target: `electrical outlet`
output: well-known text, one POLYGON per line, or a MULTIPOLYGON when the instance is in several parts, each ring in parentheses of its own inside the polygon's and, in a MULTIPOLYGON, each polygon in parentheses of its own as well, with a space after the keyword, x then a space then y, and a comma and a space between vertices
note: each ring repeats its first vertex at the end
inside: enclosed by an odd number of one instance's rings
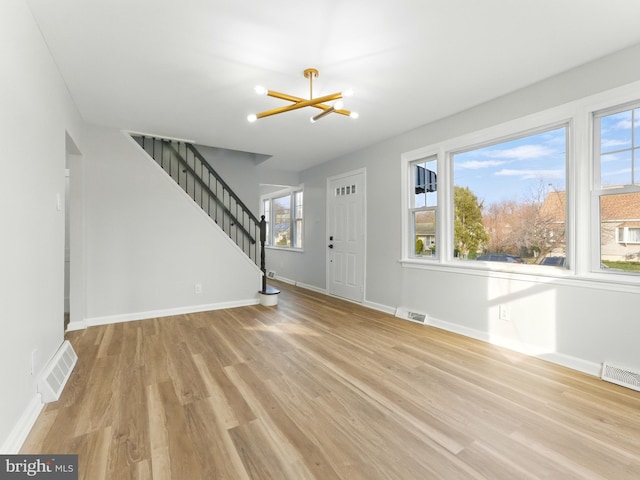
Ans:
POLYGON ((202 284, 198 283, 194 285, 194 290, 195 294, 201 294, 202 292, 202 284))
POLYGON ((510 321, 510 307, 507 305, 502 304, 500 305, 499 306, 499 319, 503 321, 510 321))

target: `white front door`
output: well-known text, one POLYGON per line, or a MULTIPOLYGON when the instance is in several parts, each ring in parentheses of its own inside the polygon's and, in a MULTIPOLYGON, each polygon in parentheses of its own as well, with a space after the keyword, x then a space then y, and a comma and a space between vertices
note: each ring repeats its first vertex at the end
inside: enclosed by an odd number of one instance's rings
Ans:
POLYGON ((364 235, 365 215, 365 177, 364 170, 328 179, 328 189, 327 193, 328 205, 327 247, 328 255, 327 275, 328 291, 331 294, 359 302, 364 300, 365 239, 364 235))

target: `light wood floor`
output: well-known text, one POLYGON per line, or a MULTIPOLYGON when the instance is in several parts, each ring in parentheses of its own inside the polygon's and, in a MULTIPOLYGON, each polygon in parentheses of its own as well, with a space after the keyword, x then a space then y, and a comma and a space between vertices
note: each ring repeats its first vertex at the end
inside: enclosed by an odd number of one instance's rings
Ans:
POLYGON ((596 479, 619 480, 640 478, 640 393, 541 361, 433 328, 407 322, 373 310, 283 284, 278 307, 249 307, 95 327, 67 334, 80 359, 61 399, 44 408, 21 453, 79 453, 80 478, 89 480, 164 479, 186 480, 213 479, 454 479, 596 479))

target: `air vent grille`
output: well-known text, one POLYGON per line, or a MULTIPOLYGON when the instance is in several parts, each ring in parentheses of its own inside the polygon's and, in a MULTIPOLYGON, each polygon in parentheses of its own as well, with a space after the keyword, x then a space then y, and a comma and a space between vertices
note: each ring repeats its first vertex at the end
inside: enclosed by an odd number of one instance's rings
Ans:
POLYGON ((411 311, 403 307, 399 307, 396 311, 395 316, 403 319, 418 323, 425 324, 427 323, 427 314, 420 312, 411 311))
POLYGON ((69 341, 65 341, 44 370, 38 385, 38 390, 41 394, 43 403, 49 403, 58 400, 71 373, 77 361, 77 356, 72 347, 69 341))
POLYGON ((606 362, 603 364, 602 379, 637 391, 640 391, 640 372, 634 371, 630 369, 618 366, 606 362))

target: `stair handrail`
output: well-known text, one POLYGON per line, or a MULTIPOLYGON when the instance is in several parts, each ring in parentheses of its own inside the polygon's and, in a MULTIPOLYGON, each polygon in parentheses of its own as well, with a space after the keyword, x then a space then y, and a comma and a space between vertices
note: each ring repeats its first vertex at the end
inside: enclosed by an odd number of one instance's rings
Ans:
POLYGON ((232 196, 235 201, 242 209, 242 210, 248 214, 250 219, 254 221, 257 225, 261 222, 242 201, 235 193, 231 188, 213 168, 202 154, 197 150, 193 144, 189 143, 185 143, 186 147, 200 160, 205 167, 215 178, 228 192, 230 196, 232 196))
MULTIPOLYGON (((248 237, 252 244, 256 244, 256 240, 252 235, 235 216, 231 210, 227 207, 200 177, 197 173, 188 163, 180 153, 173 145, 171 141, 164 139, 160 139, 172 152, 176 157, 180 163, 194 178, 198 183, 221 207, 233 222, 236 227, 248 237)), ((247 215, 257 224, 261 223, 253 214, 240 200, 227 184, 223 182, 211 167, 206 162, 206 160, 193 146, 192 153, 197 154, 198 158, 208 171, 213 174, 216 179, 247 215)), ((192 145, 188 143, 184 144, 188 147, 192 145)))

